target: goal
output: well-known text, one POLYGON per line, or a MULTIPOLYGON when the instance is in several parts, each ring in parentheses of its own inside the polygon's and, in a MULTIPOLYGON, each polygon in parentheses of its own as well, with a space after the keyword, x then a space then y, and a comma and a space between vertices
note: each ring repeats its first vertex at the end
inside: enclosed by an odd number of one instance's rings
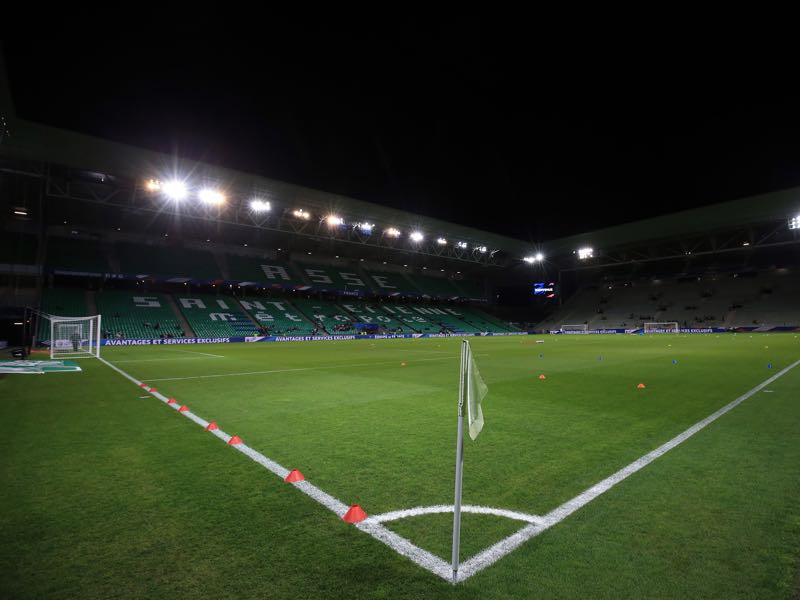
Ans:
POLYGON ((560 332, 569 332, 584 331, 584 332, 588 330, 588 324, 563 324, 560 328, 560 332))
POLYGON ((644 323, 644 333, 679 333, 679 327, 677 322, 655 322, 653 323, 644 323))
POLYGON ((42 318, 49 320, 50 346, 50 358, 77 358, 92 357, 99 358, 100 354, 101 316, 97 315, 84 317, 68 317, 49 315, 42 315, 42 318))

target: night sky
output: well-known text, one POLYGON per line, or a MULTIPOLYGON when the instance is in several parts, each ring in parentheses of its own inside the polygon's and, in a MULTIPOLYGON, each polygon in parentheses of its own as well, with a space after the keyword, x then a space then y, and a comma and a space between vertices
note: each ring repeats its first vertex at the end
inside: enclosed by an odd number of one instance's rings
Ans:
POLYGON ((783 66, 770 54, 775 49, 737 46, 733 38, 693 47, 682 34, 651 40, 648 31, 635 38, 570 35, 545 37, 546 24, 510 30, 472 21, 451 20, 423 26, 403 21, 388 31, 367 27, 274 24, 261 36, 244 33, 223 43, 196 33, 172 36, 123 36, 98 31, 63 38, 4 40, 3 47, 18 116, 164 152, 169 152, 529 240, 538 241, 800 184, 800 96, 791 82, 797 67, 783 66))

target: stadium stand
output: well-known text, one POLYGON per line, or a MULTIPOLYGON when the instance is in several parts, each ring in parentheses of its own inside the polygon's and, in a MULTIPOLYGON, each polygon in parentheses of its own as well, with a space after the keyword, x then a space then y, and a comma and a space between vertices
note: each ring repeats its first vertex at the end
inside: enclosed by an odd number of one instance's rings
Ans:
POLYGON ((5 232, 0 238, 0 264, 32 265, 36 263, 37 245, 37 240, 35 236, 27 234, 10 232, 5 232))
POLYGON ((367 278, 375 293, 381 295, 398 295, 408 293, 418 295, 420 291, 405 274, 393 272, 375 271, 371 270, 367 272, 367 278))
POLYGON ((281 299, 240 299, 239 302, 243 309, 265 329, 259 333, 263 335, 311 335, 317 327, 288 301, 281 299))
POLYGON ((102 318, 101 326, 104 338, 144 339, 152 339, 162 337, 182 337, 184 333, 172 309, 164 295, 150 292, 144 293, 110 290, 95 293, 95 303, 102 318))
POLYGON ((435 320, 429 317, 427 313, 416 310, 410 305, 385 305, 380 308, 387 313, 406 325, 411 327, 417 331, 423 333, 441 333, 449 331, 435 320))
POLYGON ((409 277, 424 295, 437 298, 444 298, 451 299, 463 296, 463 292, 455 286, 452 280, 442 277, 435 277, 415 275, 409 277))
POLYGON ((226 254, 229 272, 228 279, 240 283, 250 282, 279 287, 298 287, 305 284, 293 264, 273 259, 260 259, 255 257, 226 254))
POLYGON ((413 304, 408 307, 413 311, 424 316, 440 327, 454 333, 474 333, 482 331, 479 328, 464 321, 459 313, 450 308, 439 307, 432 305, 425 305, 413 304))
POLYGON ((750 273, 746 275, 734 274, 707 274, 664 279, 651 277, 633 281, 609 282, 580 289, 553 315, 539 324, 537 329, 558 329, 560 325, 586 323, 589 329, 612 328, 639 328, 646 322, 676 322, 683 328, 734 327, 792 327, 800 325, 800 308, 793 299, 800 297, 800 275, 793 273, 780 275, 750 273))
POLYGON ((466 323, 475 327, 482 332, 488 332, 499 333, 519 331, 519 329, 501 320, 496 318, 477 308, 465 306, 460 306, 452 308, 446 308, 452 313, 466 323))
POLYGON ((205 294, 175 296, 177 305, 192 329, 198 337, 206 338, 248 336, 258 335, 257 327, 243 311, 236 300, 230 297, 221 297, 205 294))
POLYGON ((355 334, 357 331, 353 324, 356 320, 353 316, 349 315, 334 303, 326 300, 305 298, 298 298, 291 301, 308 319, 332 335, 355 334))
POLYGON ((307 278, 313 288, 321 290, 335 290, 368 292, 369 288, 368 284, 358 272, 357 268, 342 266, 329 266, 315 265, 304 263, 298 263, 298 267, 307 278))
MULTIPOLYGON (((45 313, 51 315, 73 317, 86 316, 89 314, 87 301, 87 292, 81 289, 73 288, 53 288, 51 289, 46 289, 43 293, 40 310, 45 313)), ((49 340, 50 335, 49 328, 49 323, 45 320, 39 320, 38 340, 49 340)))
POLYGON ((47 239, 46 264, 48 268, 61 271, 93 273, 110 273, 111 269, 106 257, 106 253, 102 251, 99 241, 86 239, 72 238, 51 237, 47 239))
POLYGON ((413 333, 418 331, 413 327, 391 316, 384 311, 377 305, 356 300, 350 301, 342 301, 341 306, 347 311, 352 314, 356 322, 374 324, 392 333, 413 333))
POLYGON ((173 246, 161 246, 123 242, 117 242, 116 247, 122 273, 133 275, 156 275, 163 276, 169 280, 193 279, 202 280, 221 280, 221 274, 215 258, 210 252, 173 246))
POLYGON ((461 290, 461 297, 476 300, 485 300, 485 296, 486 296, 483 284, 479 282, 469 279, 461 279, 459 280, 453 280, 453 282, 457 288, 461 290))

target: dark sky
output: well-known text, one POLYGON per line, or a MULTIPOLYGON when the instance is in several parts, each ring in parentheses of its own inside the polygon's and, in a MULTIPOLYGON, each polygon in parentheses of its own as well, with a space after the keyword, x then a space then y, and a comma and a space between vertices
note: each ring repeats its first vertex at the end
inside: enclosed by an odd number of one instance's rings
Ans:
POLYGON ((60 38, 5 40, 3 46, 17 112, 22 117, 166 152, 177 151, 183 155, 533 241, 537 241, 800 184, 800 97, 792 81, 798 69, 774 47, 741 45, 741 39, 689 41, 683 33, 653 37, 647 30, 634 37, 565 35, 547 36, 547 24, 499 27, 472 20, 452 19, 422 26, 409 20, 380 31, 373 27, 275 23, 259 36, 244 32, 222 39, 186 26, 174 35, 124 36, 106 30, 60 38))

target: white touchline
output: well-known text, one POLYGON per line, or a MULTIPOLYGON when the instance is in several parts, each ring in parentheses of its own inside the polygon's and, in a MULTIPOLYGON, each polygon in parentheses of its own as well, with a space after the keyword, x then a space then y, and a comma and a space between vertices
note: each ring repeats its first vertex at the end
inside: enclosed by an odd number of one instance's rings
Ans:
MULTIPOLYGON (((462 511, 500 516, 531 523, 462 563, 456 583, 462 582, 510 553, 527 541, 560 522, 631 475, 635 473, 680 444, 800 364, 798 360, 656 449, 645 455, 543 516, 533 515, 507 510, 476 506, 462 507, 462 511)), ((374 515, 355 525, 358 528, 430 572, 452 583, 451 564, 419 547, 383 526, 383 522, 420 515, 452 512, 452 505, 426 506, 374 515)), ((339 516, 343 516, 348 509, 347 505, 306 481, 292 485, 339 516)), ((288 474, 289 470, 242 443, 231 446, 283 479, 288 474)), ((98 359, 137 385, 141 382, 105 359, 98 359)), ((204 428, 208 426, 209 422, 186 410, 183 415, 204 428)), ((209 432, 227 443, 232 437, 220 429, 209 432)), ((164 403, 168 403, 168 397, 156 391, 150 393, 164 403)), ((316 367, 305 369, 290 369, 290 371, 340 367, 348 364, 332 367, 316 367)), ((180 407, 176 404, 167 404, 176 410, 180 407)), ((377 363, 350 366, 369 366, 377 363)))
MULTIPOLYGON (((412 543, 408 540, 384 527, 381 523, 368 520, 355 524, 358 529, 368 534, 425 569, 447 581, 451 579, 449 563, 412 543)), ((348 506, 307 481, 302 481, 292 485, 297 489, 332 511, 340 518, 347 512, 348 506)), ((231 446, 282 479, 288 475, 289 470, 242 443, 231 446)), ((98 359, 138 386, 143 383, 103 358, 98 359)), ((210 423, 189 411, 180 413, 205 429, 210 423)), ((219 429, 208 432, 227 443, 233 437, 219 429)), ((179 404, 168 404, 169 398, 158 392, 149 392, 155 397, 177 411, 179 404)))

